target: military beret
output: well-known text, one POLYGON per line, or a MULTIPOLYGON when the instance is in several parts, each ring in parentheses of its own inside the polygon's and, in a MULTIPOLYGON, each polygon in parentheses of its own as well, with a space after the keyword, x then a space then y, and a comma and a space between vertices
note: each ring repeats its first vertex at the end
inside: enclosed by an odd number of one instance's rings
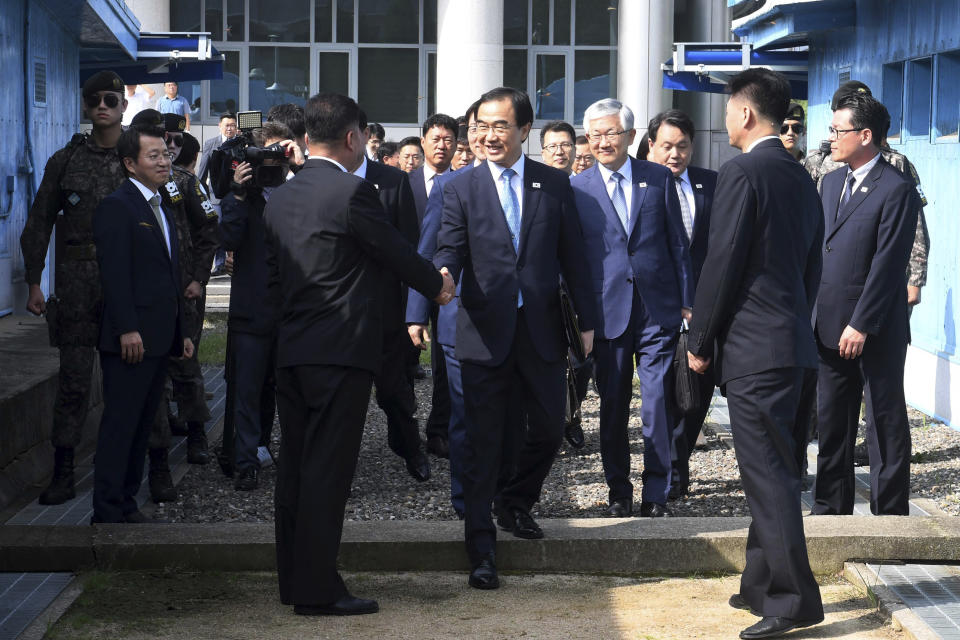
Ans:
POLYGON ((799 104, 795 103, 791 103, 786 116, 784 120, 796 120, 802 122, 805 115, 803 107, 799 104))
POLYGON ((88 78, 84 83, 82 89, 82 95, 86 97, 101 91, 124 92, 124 84, 119 75, 112 71, 105 70, 97 73, 88 78))
POLYGON ((131 120, 131 126, 140 125, 163 127, 164 123, 163 114, 154 109, 144 109, 137 113, 131 120))
POLYGON ((186 125, 186 120, 184 116, 172 113, 163 113, 163 126, 166 132, 184 132, 186 125))
POLYGON ((840 86, 833 95, 831 102, 831 110, 835 111, 840 100, 850 95, 857 94, 868 96, 872 96, 872 92, 866 84, 858 81, 848 81, 840 86))

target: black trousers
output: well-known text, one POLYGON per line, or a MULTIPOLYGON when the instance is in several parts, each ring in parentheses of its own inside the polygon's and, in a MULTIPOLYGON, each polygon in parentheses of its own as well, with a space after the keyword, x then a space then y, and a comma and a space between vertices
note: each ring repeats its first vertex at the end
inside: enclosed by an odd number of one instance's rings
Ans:
POLYGON ((275 386, 274 375, 276 356, 276 334, 256 334, 234 331, 232 345, 235 349, 233 362, 235 367, 234 374, 235 395, 234 400, 234 459, 237 472, 249 468, 259 468, 257 450, 263 440, 264 412, 270 411, 268 423, 272 425, 273 419, 275 386))
POLYGON ((119 354, 101 353, 101 366, 103 373, 104 406, 98 436, 94 473, 93 522, 122 522, 124 516, 137 510, 136 496, 140 488, 149 435, 162 397, 169 359, 165 357, 145 357, 141 363, 131 364, 124 363, 119 354))
POLYGON ((277 369, 277 394, 281 433, 281 442, 275 498, 275 527, 280 600, 285 604, 321 605, 333 603, 348 592, 337 570, 336 562, 342 533, 344 512, 357 462, 373 377, 371 372, 354 368, 324 365, 304 365, 277 369))
MULTIPOLYGON (((386 416, 388 428, 388 444, 393 452, 405 459, 412 457, 420 450, 422 444, 419 431, 419 424, 415 417, 417 408, 413 382, 409 375, 405 358, 409 348, 412 344, 405 327, 401 326, 384 336, 383 356, 381 373, 375 377, 376 399, 378 405, 386 416)), ((435 344, 435 350, 440 351, 440 347, 435 344)))
MULTIPOLYGON (((432 404, 425 430, 427 438, 439 437, 445 440, 448 438, 448 427, 450 419, 451 410, 445 360, 443 352, 438 343, 434 342, 431 349, 432 391, 432 404)), ((431 304, 431 310, 432 338, 437 336, 438 313, 439 307, 435 304, 431 304)))
POLYGON ((851 360, 841 358, 837 349, 828 348, 818 340, 820 363, 818 387, 818 413, 819 447, 813 514, 852 514, 855 497, 855 482, 853 458, 862 397, 866 404, 868 417, 866 438, 870 465, 871 513, 878 515, 909 515, 911 436, 907 417, 903 383, 906 344, 894 345, 885 344, 871 336, 867 340, 861 357, 851 360))
POLYGON ((748 533, 745 568, 742 575, 740 592, 751 607, 765 616, 779 616, 808 620, 819 618, 823 612, 819 589, 809 565, 802 518, 799 467, 812 395, 808 381, 814 373, 798 368, 784 368, 748 375, 725 383, 737 461, 752 519, 748 533))
POLYGON ((466 422, 466 442, 462 477, 464 492, 466 546, 472 565, 495 549, 496 531, 491 514, 491 506, 497 493, 498 478, 502 469, 514 469, 513 475, 500 492, 499 508, 517 507, 529 510, 539 498, 542 487, 561 442, 564 422, 566 383, 566 363, 564 359, 548 362, 542 359, 530 340, 530 333, 521 308, 519 312, 513 347, 504 362, 494 367, 462 362, 462 377, 466 422), (528 426, 523 430, 524 413, 528 426), (516 455, 515 463, 509 459, 516 455))
POLYGON ((715 386, 714 366, 712 360, 710 365, 705 373, 699 376, 700 406, 693 411, 686 413, 680 412, 679 408, 674 408, 674 424, 672 436, 672 473, 671 486, 688 485, 690 480, 689 471, 689 460, 701 431, 704 421, 709 409, 715 386))

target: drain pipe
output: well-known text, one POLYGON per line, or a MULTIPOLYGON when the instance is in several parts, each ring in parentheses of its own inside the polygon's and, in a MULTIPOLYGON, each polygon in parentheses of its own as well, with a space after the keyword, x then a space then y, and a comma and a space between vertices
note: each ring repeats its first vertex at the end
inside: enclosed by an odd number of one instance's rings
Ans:
POLYGON ((31 98, 29 94, 30 62, 30 0, 24 0, 23 62, 24 92, 24 132, 25 136, 23 157, 18 168, 18 173, 27 177, 26 184, 27 189, 26 200, 28 212, 37 189, 32 156, 31 111, 31 98))

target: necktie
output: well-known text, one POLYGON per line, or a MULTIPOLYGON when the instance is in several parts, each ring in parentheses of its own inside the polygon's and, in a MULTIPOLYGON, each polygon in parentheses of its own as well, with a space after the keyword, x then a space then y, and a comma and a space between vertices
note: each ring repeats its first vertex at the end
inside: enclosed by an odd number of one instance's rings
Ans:
POLYGON ((436 174, 435 174, 426 179, 425 188, 428 198, 431 193, 434 181, 436 174))
POLYGON ((844 208, 852 196, 852 192, 855 181, 855 177, 852 171, 850 172, 846 181, 844 190, 842 194, 836 216, 838 218, 840 213, 844 208))
POLYGON ((618 172, 613 172, 611 176, 611 180, 615 181, 615 186, 612 198, 612 202, 615 209, 626 232, 629 234, 629 213, 627 207, 625 196, 622 186, 622 180, 625 178, 618 172))
POLYGON ((160 229, 161 234, 164 238, 165 245, 167 244, 166 237, 166 226, 164 217, 160 207, 161 198, 159 194, 152 196, 148 201, 152 209, 160 229))
MULTIPOLYGON (((510 230, 512 243, 515 251, 519 256, 519 237, 521 221, 519 203, 516 194, 512 188, 510 183, 511 179, 517 173, 512 169, 508 168, 503 171, 500 178, 501 185, 500 190, 500 199, 506 221, 510 230)), ((522 298, 522 293, 518 291, 518 308, 523 305, 522 298)))
POLYGON ((689 203, 682 188, 683 181, 681 177, 676 177, 675 180, 679 198, 683 224, 689 241, 692 242, 693 220, 690 209, 689 203))

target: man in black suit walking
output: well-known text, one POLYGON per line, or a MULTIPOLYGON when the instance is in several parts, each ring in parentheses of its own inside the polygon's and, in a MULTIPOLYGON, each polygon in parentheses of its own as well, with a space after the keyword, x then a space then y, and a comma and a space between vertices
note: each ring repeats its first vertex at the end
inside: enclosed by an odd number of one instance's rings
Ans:
POLYGON ((360 165, 365 146, 357 103, 342 95, 327 93, 313 96, 305 104, 306 140, 311 156, 295 178, 274 190, 264 212, 271 307, 278 310, 277 380, 279 417, 282 436, 276 492, 276 531, 280 600, 302 615, 345 615, 377 612, 377 602, 351 597, 338 573, 336 563, 345 506, 357 460, 373 378, 382 362, 384 271, 388 270, 441 305, 451 301, 455 289, 451 277, 437 273, 388 221, 373 185, 349 173, 360 165))
POLYGON ((558 286, 562 274, 572 293, 587 353, 592 350, 594 313, 582 233, 567 174, 524 157, 521 146, 533 123, 533 111, 527 94, 515 89, 497 87, 482 96, 477 115, 477 131, 486 156, 485 163, 443 181, 443 213, 434 265, 448 268, 461 285, 456 327, 455 356, 460 361, 466 420, 466 448, 463 472, 466 547, 473 570, 468 583, 475 588, 493 589, 499 586, 494 557, 496 532, 491 515, 504 441, 511 439, 508 430, 520 430, 517 408, 525 410, 529 424, 517 455, 515 472, 499 496, 500 525, 522 538, 541 538, 543 533, 530 514, 562 439, 567 345, 562 330, 558 286))
POLYGON ((823 274, 816 309, 816 331, 820 362, 818 389, 819 448, 813 514, 852 514, 855 493, 853 457, 862 393, 867 404, 868 424, 867 436, 871 483, 871 512, 878 515, 907 515, 909 510, 909 473, 911 441, 903 388, 904 363, 909 334, 909 311, 904 283, 921 202, 911 182, 884 160, 880 150, 890 124, 890 115, 880 102, 868 95, 852 94, 839 101, 830 126, 831 158, 847 165, 824 176, 821 199, 826 220, 826 236, 823 251, 823 274))
POLYGON ((93 229, 104 299, 99 345, 103 375, 104 407, 98 437, 95 467, 92 522, 122 522, 141 523, 149 521, 139 510, 135 499, 141 483, 149 433, 162 396, 169 355, 190 357, 194 351, 191 339, 183 337, 183 313, 176 230, 171 217, 161 206, 160 188, 169 180, 170 160, 161 127, 132 126, 121 135, 117 144, 117 152, 129 178, 99 205, 93 216, 93 229))
POLYGON ((726 123, 731 145, 745 152, 722 166, 716 189, 707 251, 695 297, 688 358, 691 369, 704 373, 715 353, 717 382, 726 389, 737 460, 752 519, 747 539, 746 560, 739 593, 730 598, 731 607, 749 609, 764 617, 741 633, 740 638, 767 638, 823 621, 823 610, 819 590, 809 566, 802 521, 800 494, 800 462, 812 397, 811 379, 818 363, 810 316, 820 279, 823 228, 822 213, 814 184, 776 136, 789 105, 790 85, 784 75, 764 69, 750 69, 730 80, 726 123))

